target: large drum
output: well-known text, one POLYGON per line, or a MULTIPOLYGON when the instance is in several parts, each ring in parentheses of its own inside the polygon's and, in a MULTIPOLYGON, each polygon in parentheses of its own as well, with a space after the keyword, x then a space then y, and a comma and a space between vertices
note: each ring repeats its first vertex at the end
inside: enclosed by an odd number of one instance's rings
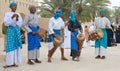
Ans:
POLYGON ((78 42, 86 40, 85 39, 85 38, 83 34, 81 33, 77 35, 77 40, 78 42))
POLYGON ((46 37, 48 32, 46 32, 48 31, 42 28, 41 27, 38 31, 38 33, 40 37, 41 38, 42 38, 46 37))
POLYGON ((61 36, 57 35, 57 37, 54 37, 54 41, 53 42, 54 46, 60 46, 63 42, 63 38, 61 36))
POLYGON ((104 35, 101 29, 98 29, 96 30, 89 35, 89 39, 93 41, 97 39, 103 38, 104 35))

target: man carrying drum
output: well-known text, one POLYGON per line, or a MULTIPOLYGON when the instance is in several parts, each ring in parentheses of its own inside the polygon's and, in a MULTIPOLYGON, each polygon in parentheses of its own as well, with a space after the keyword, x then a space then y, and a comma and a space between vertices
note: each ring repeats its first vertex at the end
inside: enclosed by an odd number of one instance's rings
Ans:
POLYGON ((105 14, 106 10, 102 9, 98 12, 100 12, 100 17, 96 18, 94 22, 95 27, 96 31, 98 29, 102 30, 103 34, 104 34, 102 38, 98 39, 95 40, 95 51, 96 57, 94 58, 99 59, 105 59, 107 46, 107 35, 106 28, 109 28, 110 27, 109 23, 111 22, 109 20, 106 16, 105 18, 105 14))
MULTIPOLYGON (((70 18, 68 28, 70 32, 71 30, 71 52, 70 56, 71 56, 73 61, 79 61, 79 57, 81 52, 81 49, 83 42, 80 42, 80 44, 76 38, 79 36, 76 36, 80 33, 78 33, 79 31, 82 32, 82 26, 81 25, 76 18, 76 12, 74 9, 70 14, 70 18)), ((81 35, 80 34, 80 36, 81 36, 81 35)))
POLYGON ((49 23, 48 23, 48 34, 49 34, 49 39, 48 39, 48 48, 50 49, 48 50, 48 62, 50 63, 50 62, 53 62, 51 60, 52 54, 53 55, 57 48, 58 47, 60 46, 61 47, 61 60, 68 60, 66 57, 64 57, 64 50, 60 44, 61 44, 61 39, 58 44, 56 43, 59 40, 55 41, 57 37, 59 39, 61 36, 63 36, 61 32, 63 28, 65 27, 64 22, 61 17, 62 16, 62 10, 58 10, 55 13, 54 17, 53 17, 49 20, 49 23), (56 42, 54 43, 54 41, 56 42), (60 37, 59 37, 60 36, 60 37), (58 45, 59 44, 59 45, 58 45))

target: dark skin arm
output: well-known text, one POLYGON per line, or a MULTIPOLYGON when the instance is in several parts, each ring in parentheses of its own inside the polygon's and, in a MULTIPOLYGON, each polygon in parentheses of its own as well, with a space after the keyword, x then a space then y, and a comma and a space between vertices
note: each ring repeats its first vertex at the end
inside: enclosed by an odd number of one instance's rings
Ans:
POLYGON ((14 19, 12 18, 16 17, 16 20, 17 22, 19 17, 18 14, 15 14, 10 18, 14 19))

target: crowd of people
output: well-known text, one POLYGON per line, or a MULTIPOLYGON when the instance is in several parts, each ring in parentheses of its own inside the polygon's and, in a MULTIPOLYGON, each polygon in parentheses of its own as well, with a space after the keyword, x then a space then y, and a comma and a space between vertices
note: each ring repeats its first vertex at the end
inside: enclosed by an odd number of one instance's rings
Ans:
MULTIPOLYGON (((70 14, 70 18, 69 21, 66 21, 64 22, 61 16, 62 16, 63 11, 59 9, 58 11, 57 9, 53 17, 51 18, 50 19, 48 23, 48 60, 46 60, 50 63, 52 62, 51 58, 58 47, 60 47, 61 55, 61 60, 65 60, 65 61, 69 60, 64 56, 64 48, 69 48, 71 49, 70 56, 71 56, 73 61, 79 61, 79 60, 81 53, 82 48, 86 47, 87 43, 90 42, 90 45, 95 47, 96 60, 97 59, 105 59, 106 57, 107 42, 107 33, 106 28, 110 28, 110 22, 108 18, 104 16, 106 11, 103 9, 100 10, 100 17, 96 18, 93 24, 90 26, 85 25, 85 27, 84 28, 83 23, 78 21, 76 17, 76 13, 77 14, 75 10, 72 10, 70 14), (89 39, 89 34, 98 29, 100 29, 103 33, 104 34, 102 38, 98 39, 93 40, 95 41, 89 39), (76 39, 78 34, 84 34, 85 40, 83 41, 79 41, 76 39), (62 37, 63 39, 61 44, 59 45, 57 45, 53 42, 55 42, 54 38, 59 39, 59 37, 62 37), (62 30, 63 28, 63 34, 61 34, 62 30)), ((12 2, 9 5, 10 10, 11 8, 11 12, 9 12, 5 13, 4 20, 4 25, 7 26, 6 34, 5 38, 6 36, 5 43, 6 42, 5 46, 6 56, 6 64, 4 67, 4 68, 11 67, 18 67, 18 63, 21 63, 22 59, 21 52, 22 46, 22 42, 20 30, 21 29, 25 30, 27 32, 28 52, 28 64, 31 65, 35 64, 36 63, 41 63, 41 61, 39 59, 39 52, 41 47, 41 42, 39 37, 38 30, 40 30, 40 25, 38 21, 38 17, 36 14, 36 7, 32 5, 29 8, 30 13, 26 15, 24 19, 22 19, 20 14, 16 12, 17 8, 17 4, 16 2, 12 2)))

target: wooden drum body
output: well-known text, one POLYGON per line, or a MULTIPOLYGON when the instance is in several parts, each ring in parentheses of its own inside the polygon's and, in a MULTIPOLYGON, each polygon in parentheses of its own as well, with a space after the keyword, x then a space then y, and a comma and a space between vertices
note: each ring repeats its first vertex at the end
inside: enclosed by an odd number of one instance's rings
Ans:
POLYGON ((89 39, 93 41, 97 39, 103 38, 104 35, 101 29, 97 29, 94 33, 93 31, 89 36, 89 39))

